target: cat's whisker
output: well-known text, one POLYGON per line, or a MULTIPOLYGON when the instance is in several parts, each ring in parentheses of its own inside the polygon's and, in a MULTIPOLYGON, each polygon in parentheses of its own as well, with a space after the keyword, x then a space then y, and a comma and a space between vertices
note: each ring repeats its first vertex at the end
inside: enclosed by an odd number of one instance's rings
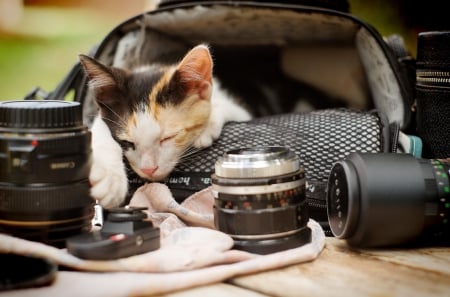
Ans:
POLYGON ((194 154, 200 151, 202 149, 200 148, 193 147, 189 147, 183 152, 182 156, 189 156, 194 154))
POLYGON ((194 155, 202 149, 199 148, 189 147, 182 153, 179 159, 182 161, 184 161, 188 160, 194 155))
POLYGON ((192 154, 182 155, 182 156, 178 158, 178 162, 176 163, 180 163, 187 162, 195 158, 195 153, 190 153, 192 154))
POLYGON ((106 105, 101 105, 106 108, 119 119, 120 119, 122 123, 108 119, 111 122, 116 124, 120 127, 126 127, 127 124, 125 120, 116 112, 110 107, 109 106, 105 104, 106 105))
POLYGON ((122 121, 118 121, 120 122, 113 120, 109 118, 103 118, 103 120, 117 125, 119 127, 126 127, 126 124, 121 122, 122 121))

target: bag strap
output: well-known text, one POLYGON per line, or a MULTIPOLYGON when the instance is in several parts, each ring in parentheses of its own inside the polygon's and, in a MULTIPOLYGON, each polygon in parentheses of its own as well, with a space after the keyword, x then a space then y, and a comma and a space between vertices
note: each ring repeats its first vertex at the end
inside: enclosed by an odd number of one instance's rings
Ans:
MULTIPOLYGON (((391 34, 384 39, 386 43, 392 51, 397 59, 399 66, 399 71, 404 85, 405 95, 405 103, 411 108, 411 112, 414 112, 415 100, 416 68, 416 61, 408 50, 404 41, 403 37, 398 34, 391 34)), ((410 118, 410 122, 408 126, 401 130, 403 130, 410 133, 415 131, 415 117, 412 115, 410 118)))
POLYGON ((400 65, 403 76, 408 88, 407 89, 408 93, 407 99, 410 105, 413 105, 415 96, 414 95, 414 88, 416 80, 416 69, 415 60, 411 54, 408 50, 405 44, 403 37, 398 34, 393 34, 386 37, 386 42, 396 56, 398 61, 400 65))

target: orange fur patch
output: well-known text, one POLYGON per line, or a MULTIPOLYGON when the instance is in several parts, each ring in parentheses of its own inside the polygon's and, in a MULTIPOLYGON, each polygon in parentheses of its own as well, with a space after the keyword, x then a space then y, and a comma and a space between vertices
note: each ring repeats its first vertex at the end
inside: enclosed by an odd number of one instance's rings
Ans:
POLYGON ((181 146, 185 146, 190 145, 193 141, 202 131, 208 122, 210 111, 210 101, 201 100, 196 96, 192 96, 187 98, 178 106, 169 106, 165 108, 160 108, 159 111, 157 120, 162 130, 163 135, 161 136, 177 133, 175 140, 176 145, 181 146))

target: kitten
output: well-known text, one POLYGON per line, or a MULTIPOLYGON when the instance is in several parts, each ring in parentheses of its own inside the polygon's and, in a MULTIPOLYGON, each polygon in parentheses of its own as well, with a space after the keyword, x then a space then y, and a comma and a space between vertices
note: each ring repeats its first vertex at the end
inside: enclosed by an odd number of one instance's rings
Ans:
POLYGON ((192 147, 199 148, 210 146, 220 134, 224 124, 229 121, 248 121, 251 117, 249 112, 224 92, 213 77, 213 62, 208 46, 201 44, 190 50, 177 65, 152 65, 129 70, 107 66, 85 55, 80 55, 80 60, 94 94, 96 102, 99 107, 99 113, 94 121, 91 129, 92 135, 92 153, 93 161, 89 179, 91 183, 91 196, 106 208, 120 206, 124 202, 128 187, 128 183, 123 156, 125 156, 131 167, 139 176, 150 181, 162 181, 167 177, 179 161, 192 147))

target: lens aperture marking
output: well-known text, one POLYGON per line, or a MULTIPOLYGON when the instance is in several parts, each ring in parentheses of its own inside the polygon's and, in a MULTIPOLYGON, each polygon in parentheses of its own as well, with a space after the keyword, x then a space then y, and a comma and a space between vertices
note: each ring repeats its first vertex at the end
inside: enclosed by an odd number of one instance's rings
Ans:
POLYGON ((343 232, 346 225, 348 207, 347 202, 348 197, 348 192, 345 180, 342 176, 345 176, 345 171, 343 167, 339 162, 332 169, 328 183, 329 191, 327 200, 328 206, 328 213, 330 224, 330 226, 337 237, 343 232))
POLYGON ((304 187, 297 187, 287 190, 278 192, 250 195, 245 194, 243 195, 234 194, 218 193, 215 202, 216 207, 231 209, 245 209, 249 210, 254 209, 265 209, 283 207, 300 203, 302 203, 304 199, 302 198, 305 193, 304 187))
POLYGON ((440 223, 448 227, 443 227, 449 229, 448 224, 449 221, 448 218, 450 211, 450 202, 447 201, 450 196, 450 183, 449 179, 450 167, 445 163, 443 163, 438 160, 433 160, 434 167, 436 170, 436 178, 437 180, 439 197, 441 197, 439 200, 439 205, 437 205, 438 210, 440 219, 440 223))
POLYGON ((296 180, 290 182, 274 184, 267 184, 251 186, 247 185, 243 186, 239 186, 237 185, 232 187, 228 186, 224 186, 216 184, 213 184, 213 190, 222 193, 237 195, 255 195, 263 193, 274 193, 300 187, 305 185, 305 180, 296 180))

